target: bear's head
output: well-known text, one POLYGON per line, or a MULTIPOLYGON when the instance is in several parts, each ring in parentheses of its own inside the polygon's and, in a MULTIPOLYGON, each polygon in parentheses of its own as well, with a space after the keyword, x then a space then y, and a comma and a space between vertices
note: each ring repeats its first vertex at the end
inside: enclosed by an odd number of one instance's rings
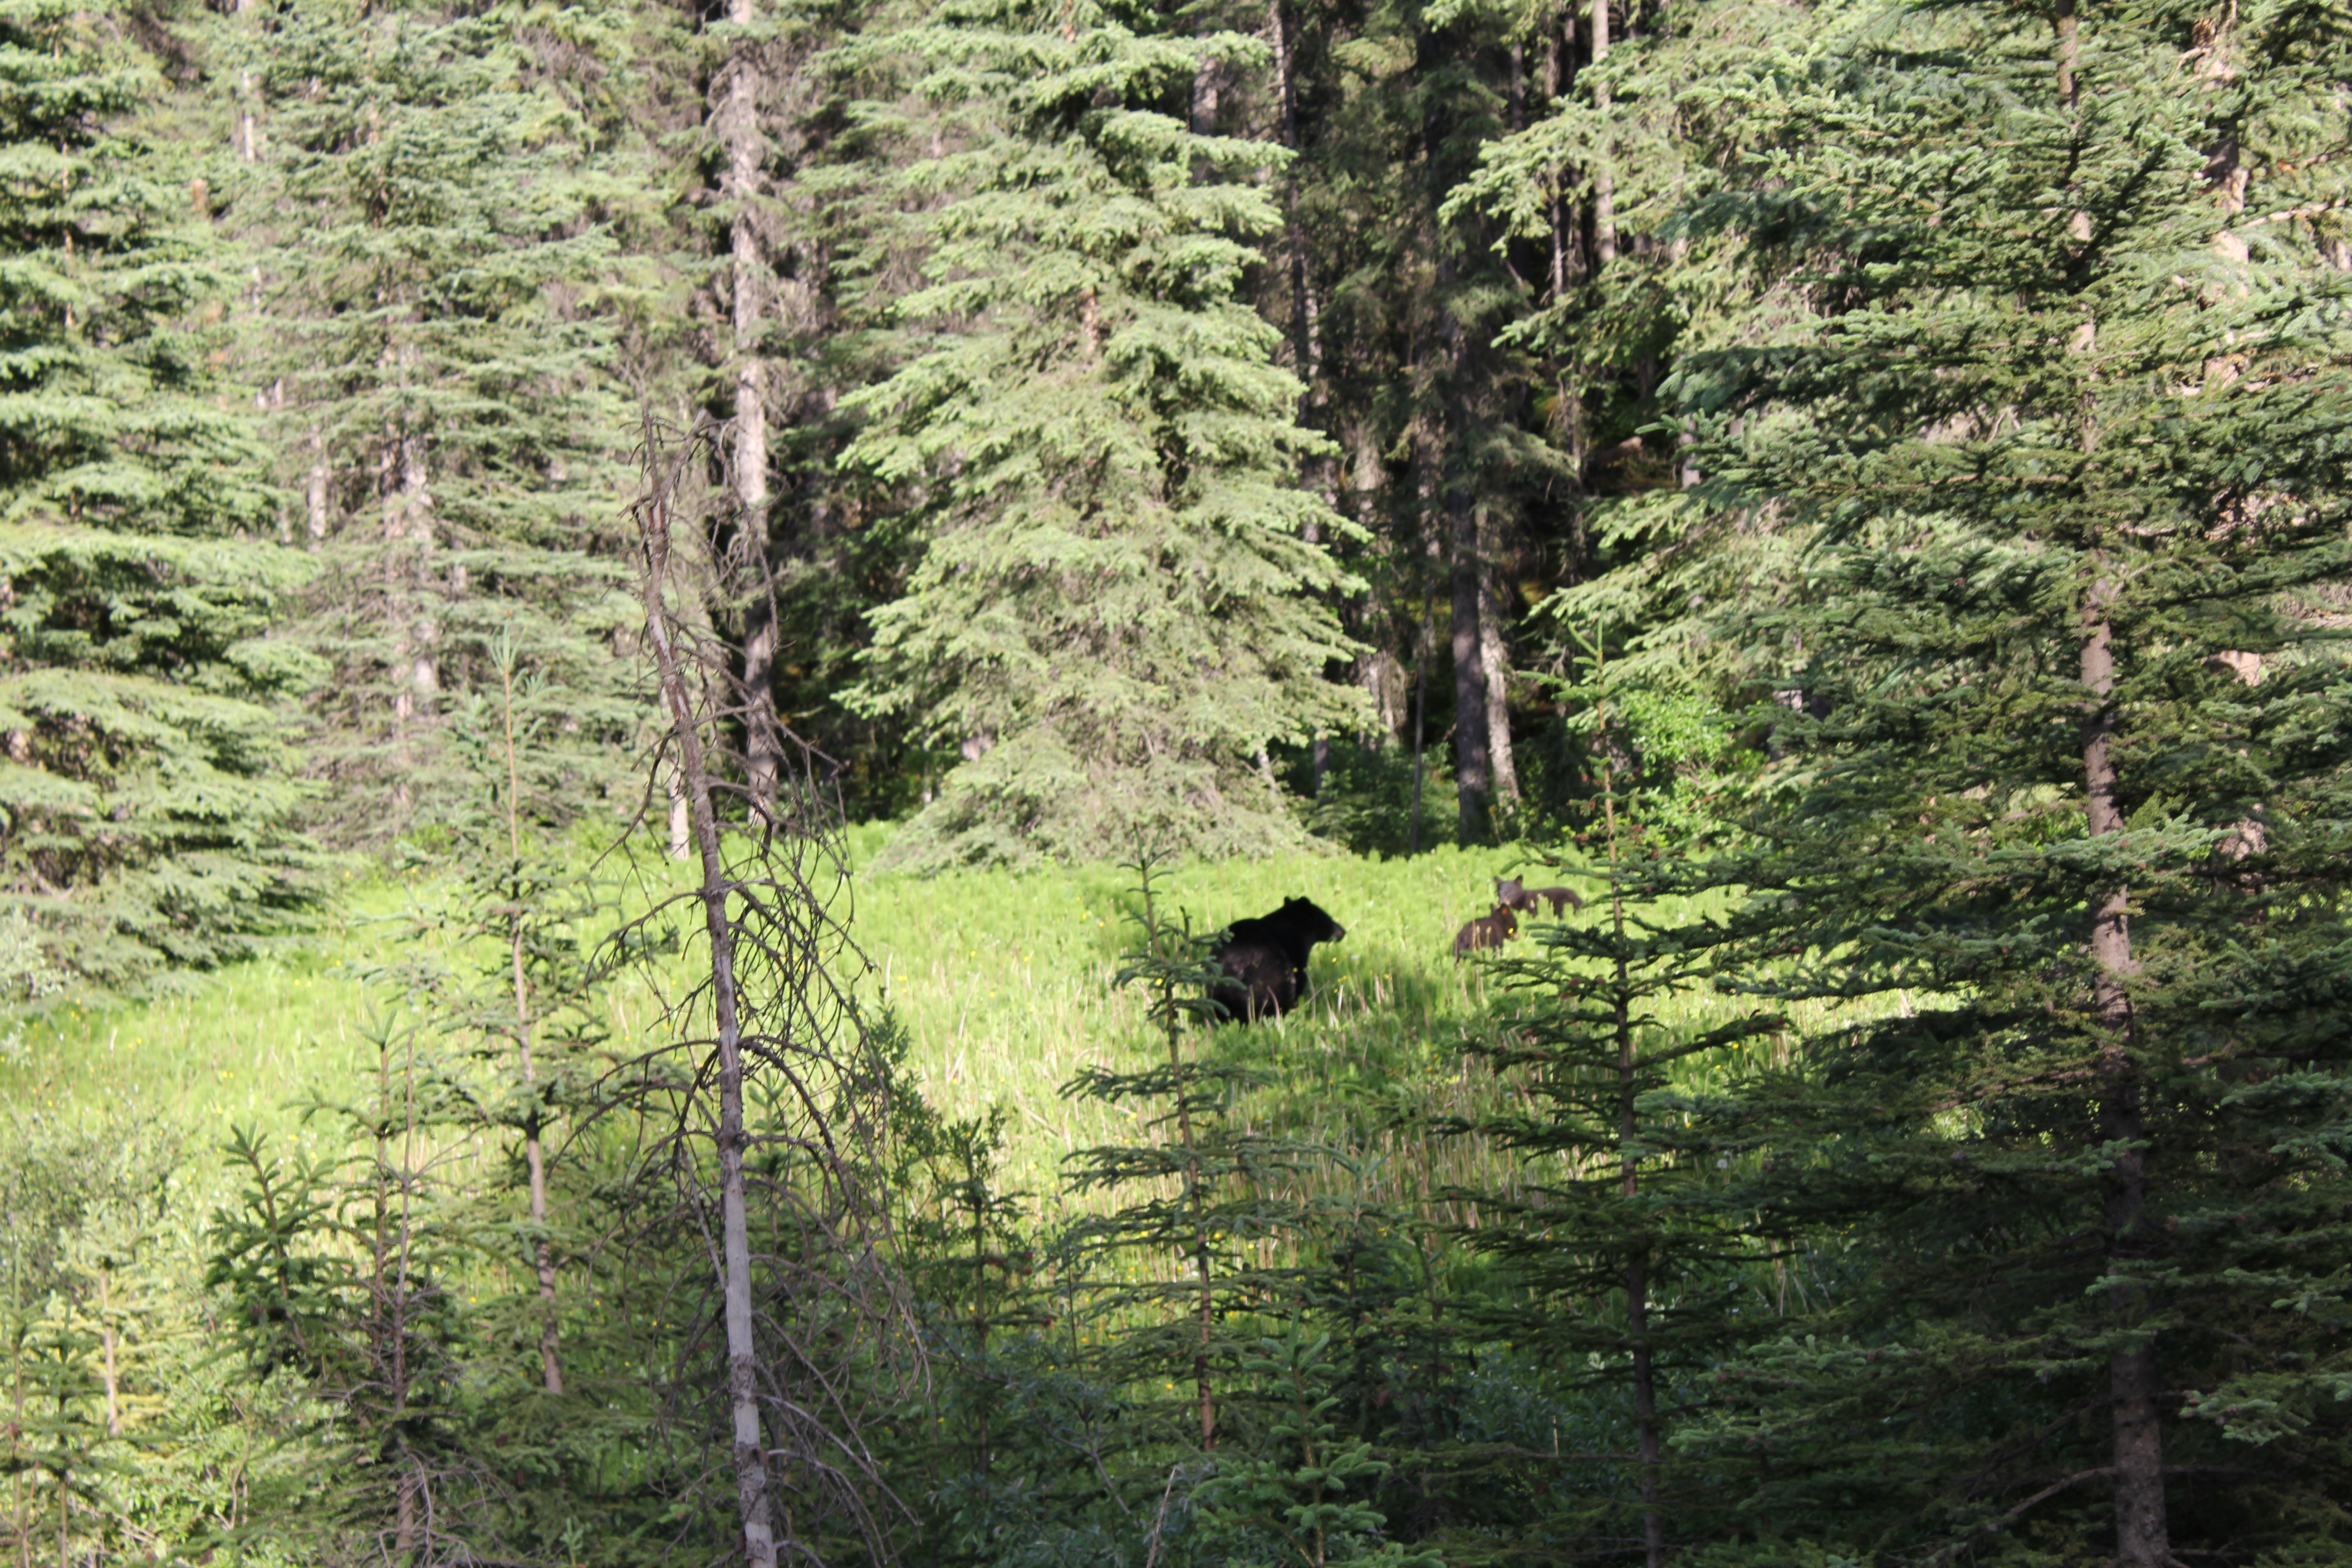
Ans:
POLYGON ((1346 935, 1345 929, 1311 900, 1303 897, 1294 897, 1285 900, 1276 917, 1285 925, 1300 935, 1309 943, 1339 941, 1346 935))

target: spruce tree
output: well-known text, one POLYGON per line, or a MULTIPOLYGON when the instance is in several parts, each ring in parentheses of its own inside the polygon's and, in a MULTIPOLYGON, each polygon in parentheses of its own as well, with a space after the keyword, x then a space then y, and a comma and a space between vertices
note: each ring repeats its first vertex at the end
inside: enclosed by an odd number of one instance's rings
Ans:
POLYGON ((300 507, 298 532, 320 566, 298 637, 334 670, 313 701, 313 768, 330 784, 328 818, 338 837, 362 842, 438 818, 468 791, 448 754, 448 726, 468 695, 499 691, 495 648, 505 638, 542 706, 562 705, 566 755, 540 751, 562 786, 543 798, 572 812, 609 791, 635 795, 620 766, 638 723, 616 647, 629 618, 616 527, 628 418, 608 379, 614 327, 604 306, 635 291, 601 221, 633 194, 611 160, 590 155, 574 89, 613 40, 518 26, 510 15, 318 4, 290 11, 246 42, 267 112, 258 159, 234 166, 226 222, 257 255, 262 304, 245 368, 262 388, 300 507))
POLYGON ((1177 845, 1238 852, 1300 839, 1264 758, 1268 742, 1350 722, 1354 706, 1322 674, 1349 647, 1314 595, 1346 580, 1318 543, 1347 525, 1297 481, 1300 456, 1318 445, 1294 420, 1298 384, 1270 363, 1276 336, 1237 296, 1277 213, 1250 174, 1279 155, 1266 146, 1196 133, 1166 108, 1187 98, 1202 59, 1256 62, 1259 46, 1229 33, 1183 39, 1140 36, 1088 5, 1033 32, 992 5, 960 5, 877 47, 919 59, 950 151, 903 176, 908 198, 941 195, 923 288, 899 307, 923 340, 903 370, 855 400, 873 420, 848 455, 918 498, 924 551, 901 596, 877 612, 869 677, 852 699, 868 714, 910 716, 930 741, 960 747, 967 760, 887 854, 891 863, 921 868, 1102 857, 1141 831, 1177 845))
POLYGON ((2344 1159, 2352 1051, 2343 1016, 2349 700, 2334 613, 2347 559, 2340 456, 2352 431, 2339 237, 2342 35, 2303 9, 2078 13, 2063 1, 1895 13, 1876 34, 1741 89, 1776 148, 1701 215, 1801 282, 1811 308, 1738 347, 1685 360, 1681 395, 1717 433, 1703 458, 1716 500, 1769 508, 1811 533, 1811 571, 1741 628, 1784 657, 1775 808, 1754 822, 1761 847, 1722 869, 1756 891, 1739 923, 1753 957, 1727 980, 1783 1000, 1839 1005, 1805 1044, 1814 1092, 1754 1111, 1769 1149, 1732 1203, 1812 1215, 1831 1305, 1786 1341, 1721 1370, 1702 1448, 1744 1484, 1752 1530, 1897 1560, 2107 1558, 2131 1568, 2341 1553, 2346 1482, 2344 1159))
POLYGON ((1769 1214, 1738 1215, 1717 1201, 1716 1188, 1745 1130, 1721 1119, 1721 1097, 1692 1091, 1727 1072, 1752 1042, 1782 1027, 1780 1018, 1748 1007, 1715 1016, 1688 1004, 1713 973, 1725 929, 1676 900, 1665 915, 1649 899, 1668 883, 1654 852, 1641 849, 1641 818, 1671 805, 1675 781, 1654 792, 1636 788, 1616 759, 1634 750, 1622 699, 1632 683, 1604 661, 1596 637, 1591 678, 1564 693, 1577 700, 1601 786, 1597 837, 1607 877, 1576 917, 1533 925, 1534 955, 1494 960, 1496 978, 1517 994, 1489 1059, 1523 1086, 1518 1107, 1475 1128, 1522 1158, 1508 1189, 1478 1195, 1486 1217, 1471 1244, 1505 1260, 1525 1300, 1486 1308, 1512 1339, 1559 1367, 1559 1386, 1608 1414, 1618 1474, 1570 1493, 1569 1508, 1546 1510, 1541 1534, 1581 1536, 1594 1551, 1637 1535, 1645 1568, 1657 1568, 1698 1533, 1705 1496, 1666 1468, 1676 1389, 1736 1342, 1744 1270, 1778 1245, 1769 1214))
POLYGON ((125 41, 128 19, 112 13, 32 2, 0 7, 0 114, 12 172, 0 189, 0 868, 6 903, 33 916, 56 960, 102 984, 128 984, 166 964, 207 965, 246 952, 315 895, 314 862, 288 830, 299 796, 278 707, 314 680, 315 663, 269 634, 305 563, 253 537, 270 514, 262 458, 246 416, 222 405, 211 365, 218 337, 200 321, 226 279, 203 221, 204 182, 125 129, 161 89, 159 76, 125 41))

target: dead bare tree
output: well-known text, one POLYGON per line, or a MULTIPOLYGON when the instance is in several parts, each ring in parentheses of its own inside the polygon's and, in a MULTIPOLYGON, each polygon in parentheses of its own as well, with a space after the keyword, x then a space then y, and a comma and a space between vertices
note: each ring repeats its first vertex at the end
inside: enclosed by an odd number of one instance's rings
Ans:
MULTIPOLYGON (((908 1318, 889 1252, 881 1158, 891 1091, 847 983, 869 967, 848 936, 850 881, 830 763, 789 733, 769 730, 709 611, 765 586, 738 580, 765 564, 728 547, 734 527, 721 430, 707 422, 682 433, 647 422, 641 458, 645 486, 634 508, 648 657, 665 725, 646 800, 682 801, 699 875, 692 889, 658 898, 632 928, 633 938, 675 930, 692 962, 648 966, 661 990, 669 1039, 634 1060, 624 1079, 652 1135, 654 1165, 672 1175, 709 1265, 710 1307, 688 1353, 724 1376, 701 1378, 703 1417, 722 1399, 742 1549, 753 1568, 822 1560, 827 1541, 853 1542, 860 1556, 887 1559, 897 1510, 863 1435, 898 1396, 908 1318)), ((674 1414, 698 1418, 690 1399, 674 1414)), ((640 837, 669 842, 667 827, 640 837)))

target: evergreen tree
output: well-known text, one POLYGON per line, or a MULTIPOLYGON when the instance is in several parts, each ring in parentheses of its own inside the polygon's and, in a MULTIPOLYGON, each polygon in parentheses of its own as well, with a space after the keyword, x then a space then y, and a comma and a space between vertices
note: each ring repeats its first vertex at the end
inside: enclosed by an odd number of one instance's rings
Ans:
POLYGON ((1188 95, 1201 60, 1255 61, 1258 47, 1232 34, 1184 39, 1145 37, 1085 6, 1052 30, 1023 31, 991 5, 950 10, 883 46, 923 61, 926 89, 961 147, 905 174, 908 197, 944 193, 923 288, 899 308, 929 338, 902 371, 856 399, 874 420, 849 455, 920 498, 925 551, 901 597, 877 612, 869 677, 853 699, 868 714, 903 714, 968 758, 887 855, 891 863, 921 868, 1099 857, 1139 831, 1226 853, 1299 840, 1264 757, 1267 742, 1349 722, 1353 709, 1322 669, 1349 650, 1330 615, 1309 595, 1346 581, 1314 539, 1347 526, 1295 479, 1315 438, 1294 423, 1298 384, 1269 363, 1276 336, 1236 296, 1276 213, 1249 173, 1276 156, 1263 145, 1197 134, 1162 107, 1188 95))
MULTIPOLYGON (((1663 391, 1682 354, 1750 339, 1759 322, 1800 307, 1789 281, 1744 265, 1740 235, 1691 231, 1682 220, 1690 203, 1774 137, 1772 129, 1714 85, 1776 62, 1790 40, 1855 25, 1845 14, 1770 0, 1678 0, 1627 16, 1612 37, 1607 4, 1587 5, 1541 38, 1549 110, 1481 148, 1478 165, 1453 192, 1453 207, 1484 209, 1520 245, 1542 247, 1544 285, 1502 331, 1541 359, 1553 439, 1572 475, 1573 500, 1551 532, 1563 565, 1528 625, 1555 673, 1578 661, 1580 630, 1604 621, 1643 690, 1621 687, 1621 696, 1649 704, 1743 706, 1759 675, 1746 644, 1709 635, 1708 620, 1780 565, 1789 543, 1769 515, 1696 504, 1692 490, 1701 477, 1689 426, 1663 391)), ((1543 803, 1553 820, 1594 811, 1598 772, 1571 721, 1551 727, 1543 803)), ((1669 765, 1703 757, 1659 754, 1664 735, 1627 736, 1640 760, 1669 765)))
POLYGON ((611 39, 522 26, 515 14, 304 5, 247 41, 268 111, 258 161, 236 166, 231 223, 263 258, 268 300, 248 371, 264 389, 303 510, 301 533, 321 565, 300 635, 335 670, 314 704, 314 767, 330 781, 331 818, 341 835, 366 841, 436 817, 467 790, 447 755, 447 725, 467 695, 499 689, 493 648, 507 639, 544 705, 563 702, 568 808, 627 787, 621 765, 636 722, 616 644, 629 619, 616 528, 629 419, 606 379, 614 326, 600 306, 635 292, 600 218, 632 195, 609 161, 587 153, 573 89, 611 39))
POLYGON ((164 964, 208 965, 246 952, 316 895, 315 862, 288 830, 299 798, 278 707, 315 681, 316 663, 271 633, 307 564, 253 536, 270 514, 262 458, 246 417, 220 405, 210 364, 219 340, 198 318, 217 305, 224 268, 202 223, 203 182, 125 129, 161 88, 157 75, 125 41, 126 16, 39 2, 0 7, 0 114, 12 172, 0 189, 0 615, 5 662, 0 662, 0 865, 7 902, 37 919, 57 960, 103 984, 128 984, 164 964))
POLYGON ((2348 681, 2333 620, 2347 560, 2340 454, 2352 432, 2339 237, 2344 36, 2297 7, 2078 14, 2066 3, 1897 13, 1880 32, 1740 89, 1775 148, 1705 215, 1801 279, 1813 308, 1759 343, 1685 359, 1682 396, 1717 433, 1703 458, 1718 500, 1771 506, 1815 533, 1811 575, 1744 626, 1788 658, 1777 808, 1756 821, 1762 847, 1722 869, 1751 889, 1749 989, 1842 1006, 1807 1044, 1815 1092, 1756 1112, 1769 1149, 1730 1203, 1811 1213, 1838 1288, 1804 1331, 1723 1370, 1700 1446, 1723 1471, 1743 1471, 1752 1531, 1895 1561, 2106 1559, 2132 1567, 2338 1556, 2345 1548, 2345 1159, 2352 1054, 2343 1014, 2348 681))
POLYGON ((1615 758, 1631 750, 1619 699, 1628 684, 1594 645, 1591 678, 1574 691, 1601 778, 1601 840, 1608 878, 1580 919, 1536 925, 1537 956, 1497 960, 1497 976, 1522 996, 1489 1058, 1525 1084, 1520 1108, 1476 1129, 1527 1157, 1511 1191, 1480 1195, 1489 1219, 1471 1241, 1508 1262, 1527 1299, 1487 1310, 1515 1342, 1556 1361, 1562 1386, 1615 1416, 1610 1447, 1631 1461, 1614 1477, 1542 1519, 1542 1534, 1582 1536, 1596 1552, 1637 1534, 1645 1568, 1657 1568, 1703 1528, 1705 1496, 1665 1468, 1676 1388, 1737 1341, 1735 1306, 1744 1292, 1743 1268, 1769 1249, 1773 1215, 1736 1215, 1712 1193, 1743 1131, 1721 1121, 1718 1096, 1692 1094, 1781 1020, 1753 1011, 1692 1022, 1685 994, 1710 976, 1724 928, 1700 916, 1662 921, 1645 903, 1664 884, 1656 854, 1638 847, 1639 821, 1658 797, 1637 788, 1620 793, 1615 758))

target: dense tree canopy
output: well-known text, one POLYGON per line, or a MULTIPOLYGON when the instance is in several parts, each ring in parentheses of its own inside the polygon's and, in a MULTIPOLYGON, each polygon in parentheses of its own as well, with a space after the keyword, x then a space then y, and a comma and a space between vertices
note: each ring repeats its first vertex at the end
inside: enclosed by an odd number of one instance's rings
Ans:
POLYGON ((453 890, 361 963, 371 1068, 315 1150, 231 1137, 239 1194, 173 1242, 188 1268, 120 1305, 170 1149, 140 1134, 110 1155, 31 1123, 5 1131, 10 1415, 0 1543, 89 1563, 163 1550, 260 1560, 646 1563, 679 1555, 956 1564, 2291 1564, 2346 1560, 2352 1059, 2346 1029, 2352 407, 2352 14, 2340 0, 1663 0, 1654 5, 775 4, 0 5, 0 985, 16 1007, 228 963, 301 927, 335 853, 453 890), (1150 993, 1140 1039, 1037 1008, 1069 1106, 942 1121, 850 923, 872 873, 917 898, 1131 858, 1142 885, 1055 917, 1141 934, 1111 970, 1150 993), (1165 858, 1415 854, 1446 841, 1584 878, 1511 957, 1422 972, 1387 951, 1278 1023, 1212 1023, 1208 931, 1160 890, 1165 858), (585 841, 637 854, 635 899, 693 850, 705 878, 684 923, 615 924, 585 841), (1070 1163, 1022 1190, 1002 1162, 1026 1121, 1070 1163), (171 1387, 170 1441, 126 1437, 121 1389, 171 1387), (657 1023, 628 1014, 618 959, 645 963, 657 1023), (224 1458, 229 1429, 304 1464, 224 1458), (709 961, 673 1006, 687 926, 709 961), (243 1353, 174 1363, 167 1338, 243 1353))

